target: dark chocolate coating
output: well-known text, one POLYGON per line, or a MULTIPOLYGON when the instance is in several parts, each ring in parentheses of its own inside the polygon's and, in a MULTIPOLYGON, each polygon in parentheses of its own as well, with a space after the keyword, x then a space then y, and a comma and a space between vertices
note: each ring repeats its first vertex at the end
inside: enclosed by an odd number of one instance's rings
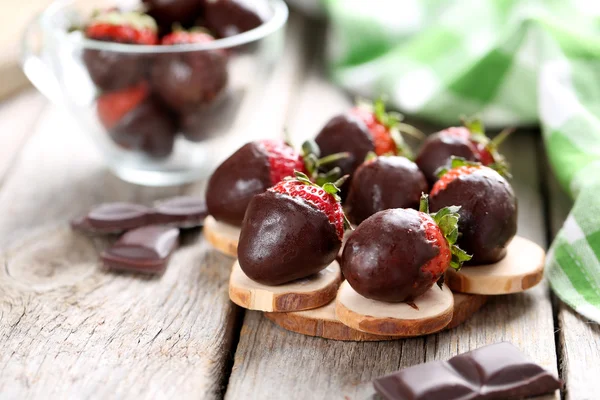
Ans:
POLYGON ((493 263, 502 259, 506 254, 506 247, 517 231, 517 200, 510 184, 495 171, 490 168, 484 167, 468 175, 462 175, 449 183, 445 189, 434 195, 430 196, 430 208, 433 213, 444 207, 453 205, 461 206, 459 224, 460 235, 457 244, 469 254, 473 256, 468 265, 475 265, 493 263))
POLYGON ((425 292, 435 283, 435 279, 431 273, 422 271, 421 267, 438 255, 440 251, 439 247, 433 245, 428 241, 418 212, 410 209, 391 209, 378 212, 364 221, 350 236, 343 250, 341 267, 344 276, 355 291, 367 298, 387 302, 400 302, 414 299, 425 292))
POLYGON ((243 146, 227 159, 215 170, 208 183, 206 194, 206 201, 209 213, 217 220, 236 226, 241 226, 248 205, 253 196, 262 193, 272 185, 270 174, 270 166, 267 154, 258 143, 252 142, 243 146))
POLYGON ((219 135, 227 133, 231 129, 241 102, 242 94, 236 95, 230 91, 223 93, 223 96, 208 104, 202 104, 194 108, 187 110, 180 114, 179 119, 180 128, 184 137, 188 140, 194 142, 200 142, 219 135))
POLYGON ((113 91, 128 87, 136 84, 146 77, 146 72, 145 59, 142 55, 136 54, 130 54, 121 52, 86 49, 83 53, 83 61, 87 69, 91 79, 97 87, 104 91, 113 91))
POLYGON ((375 380, 374 385, 377 392, 386 400, 505 400, 527 398, 552 393, 562 387, 561 381, 538 365, 526 359, 522 353, 510 343, 504 342, 486 346, 454 357, 447 361, 434 361, 413 366, 375 380))
POLYGON ((438 179, 435 172, 441 167, 446 166, 452 156, 462 157, 469 161, 479 161, 479 157, 473 144, 467 139, 438 132, 428 137, 423 144, 416 159, 416 163, 424 174, 430 185, 433 185, 438 179))
POLYGON ((250 1, 238 0, 205 0, 205 6, 204 21, 207 27, 219 37, 221 38, 233 36, 253 29, 261 25, 263 21, 268 19, 267 11, 268 7, 264 0, 254 0, 250 1))
POLYGON ((357 169, 353 177, 346 205, 347 214, 351 222, 357 225, 375 213, 386 209, 397 208, 418 208, 421 194, 428 192, 428 186, 425 177, 416 164, 404 157, 398 156, 380 156, 374 160, 363 164, 357 169))
POLYGON ((155 19, 163 32, 170 31, 174 23, 178 23, 183 26, 187 26, 193 22, 202 12, 202 11, 205 0, 142 0, 147 7, 147 13, 155 19))
MULTIPOLYGON (((355 171, 364 161, 368 153, 376 150, 370 133, 365 123, 355 116, 349 113, 345 113, 334 117, 324 126, 315 139, 321 151, 322 156, 343 152, 349 152, 349 157, 327 165, 328 170, 338 166, 342 170, 342 175, 350 175, 350 178, 355 171)), ((345 198, 352 180, 348 179, 342 188, 342 197, 345 198)))
POLYGON ((141 151, 150 156, 156 158, 161 158, 166 157, 172 153, 177 128, 172 115, 167 111, 155 100, 150 99, 143 102, 137 107, 126 114, 109 133, 112 139, 121 146, 127 149, 141 151))
POLYGON ((119 238, 120 239, 100 255, 107 269, 112 270, 151 273, 159 273, 164 271, 169 257, 178 245, 178 239, 179 233, 178 229, 155 225, 151 225, 129 231, 119 238))
POLYGON ((252 280, 267 285, 279 285, 317 273, 334 261, 341 246, 341 240, 337 235, 336 229, 329 221, 326 215, 303 201, 283 194, 268 191, 254 197, 250 203, 242 226, 238 249, 239 264, 246 275, 252 280))
POLYGON ((227 56, 223 50, 209 50, 189 52, 154 55, 154 61, 151 72, 151 85, 163 102, 176 112, 181 113, 216 100, 226 87, 228 79, 227 56))

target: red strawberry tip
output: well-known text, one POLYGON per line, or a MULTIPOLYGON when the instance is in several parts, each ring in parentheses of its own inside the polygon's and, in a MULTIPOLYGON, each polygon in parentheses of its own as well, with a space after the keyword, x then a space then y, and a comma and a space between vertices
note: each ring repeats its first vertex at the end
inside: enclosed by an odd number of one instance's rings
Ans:
POLYGON ((435 173, 438 178, 442 177, 451 170, 457 168, 468 166, 473 167, 481 167, 484 165, 478 162, 469 161, 462 157, 451 156, 450 161, 446 166, 443 166, 437 169, 435 173))
POLYGON ((459 211, 461 206, 453 206, 445 207, 434 213, 430 213, 428 195, 424 193, 421 194, 420 205, 419 211, 426 214, 430 215, 439 228, 449 245, 452 256, 449 266, 458 271, 464 262, 468 261, 473 257, 456 245, 459 234, 458 223, 460 218, 459 211))
MULTIPOLYGON (((295 179, 308 186, 312 186, 317 187, 323 189, 326 193, 330 194, 334 198, 336 202, 341 203, 341 198, 338 193, 342 190, 340 188, 350 176, 346 175, 333 182, 327 182, 322 185, 320 185, 314 182, 305 174, 299 171, 294 171, 295 177, 289 177, 284 180, 291 180, 295 179)), ((342 214, 344 225, 344 229, 348 230, 354 230, 342 209, 342 214)))
POLYGON ((498 152, 499 146, 516 130, 513 128, 507 128, 503 130, 491 140, 486 136, 485 126, 479 117, 465 117, 464 115, 461 119, 463 126, 469 130, 471 134, 471 139, 476 145, 484 164, 495 170, 503 176, 507 178, 511 178, 510 167, 503 155, 498 152), (490 160, 486 163, 484 159, 490 160))

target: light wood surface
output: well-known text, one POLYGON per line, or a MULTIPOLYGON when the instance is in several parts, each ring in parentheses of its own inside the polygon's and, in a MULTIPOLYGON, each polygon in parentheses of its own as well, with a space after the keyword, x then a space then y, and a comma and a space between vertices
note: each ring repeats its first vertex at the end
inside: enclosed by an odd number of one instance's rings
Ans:
POLYGON ((317 274, 285 284, 274 286, 269 286, 253 281, 245 275, 237 261, 233 265, 229 282, 229 297, 236 304, 246 309, 270 312, 283 312, 307 310, 320 307, 331 302, 335 297, 342 278, 341 270, 336 260, 317 274))
POLYGON ((477 266, 463 266, 460 271, 449 269, 446 273, 446 281, 449 287, 454 291, 465 293, 488 295, 496 295, 522 292, 536 285, 542 280, 543 276, 545 257, 545 251, 538 244, 517 235, 507 247, 507 254, 503 259, 494 264, 477 266))
POLYGON ((237 227, 217 221, 211 216, 209 216, 205 219, 203 232, 206 239, 215 249, 231 257, 237 258, 237 249, 241 230, 237 227))
MULTIPOLYGON (((338 342, 283 331, 257 312, 244 312, 227 301, 227 279, 232 260, 214 250, 198 235, 185 236, 183 248, 176 253, 166 275, 157 280, 128 275, 106 275, 95 270, 95 256, 107 243, 75 235, 67 229, 66 222, 99 202, 114 200, 140 201, 150 204, 153 200, 179 194, 201 194, 204 183, 167 189, 145 189, 121 182, 109 174, 85 134, 54 108, 45 106, 40 94, 29 94, 29 99, 5 101, 0 110, 0 127, 15 126, 0 133, 0 250, 3 263, 0 273, 0 396, 9 399, 85 398, 146 398, 307 399, 372 399, 372 379, 417 363, 447 358, 487 344, 508 340, 548 370, 559 373, 566 383, 565 400, 597 399, 596 379, 600 374, 600 328, 578 316, 557 300, 552 306, 546 281, 525 293, 492 297, 484 308, 461 326, 426 337, 387 342, 338 342)), ((330 116, 348 107, 351 100, 325 80, 321 73, 319 44, 323 33, 320 25, 293 21, 290 31, 293 41, 286 43, 286 53, 275 72, 262 105, 270 110, 271 117, 265 116, 263 136, 277 135, 286 124, 295 143, 314 134, 330 116)), ((553 227, 561 226, 568 204, 558 206, 556 193, 548 188, 539 137, 531 132, 517 132, 503 147, 513 167, 513 185, 519 199, 519 234, 545 247, 552 236, 547 216, 553 215, 553 227)), ((560 393, 540 399, 559 399, 560 393)))
POLYGON ((440 288, 436 285, 417 298, 410 304, 405 302, 397 303, 386 303, 365 298, 356 292, 345 280, 340 287, 336 300, 336 317, 343 323, 357 330, 373 334, 409 337, 427 335, 441 330, 449 324, 452 318, 454 303, 452 294, 445 284, 440 288))

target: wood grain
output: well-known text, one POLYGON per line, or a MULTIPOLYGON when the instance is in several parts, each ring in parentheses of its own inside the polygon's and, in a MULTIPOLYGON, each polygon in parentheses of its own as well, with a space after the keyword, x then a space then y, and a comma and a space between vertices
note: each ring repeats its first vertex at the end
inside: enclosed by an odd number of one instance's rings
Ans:
MULTIPOLYGON (((590 400, 598 398, 597 379, 600 375, 600 325, 590 321, 576 313, 567 305, 556 297, 557 318, 558 328, 557 333, 559 356, 561 360, 560 367, 561 376, 566 385, 563 397, 567 400, 590 400)), ((561 227, 572 205, 571 201, 566 193, 561 189, 552 173, 548 169, 547 180, 549 193, 550 223, 551 232, 553 237, 561 227)))
MULTIPOLYGON (((110 174, 85 134, 54 108, 47 108, 26 147, 11 162, 8 174, 0 190, 0 245, 3 263, 0 274, 0 393, 6 398, 219 398, 224 390, 240 310, 228 300, 227 288, 231 259, 215 251, 196 233, 187 234, 182 248, 174 254, 165 275, 157 279, 102 273, 97 267, 97 254, 108 243, 73 233, 67 226, 68 220, 81 214, 95 204, 107 201, 133 201, 149 204, 158 199, 181 194, 199 194, 203 189, 203 182, 186 187, 144 188, 122 182, 110 174)), ((286 56, 294 65, 285 64, 286 71, 274 70, 268 85, 285 88, 295 88, 301 64, 296 63, 304 46, 295 43, 286 47, 286 56)), ((261 106, 268 108, 276 115, 284 115, 292 98, 289 92, 286 98, 264 97, 261 106)), ((262 132, 266 137, 281 136, 281 127, 265 126, 262 132)), ((18 106, 21 115, 37 116, 27 106, 18 106)), ((302 24, 294 23, 289 32, 304 28, 302 24)))
MULTIPOLYGON (((488 305, 464 324, 453 330, 421 338, 408 339, 394 342, 337 342, 283 331, 255 312, 246 313, 236 353, 234 366, 225 399, 251 398, 276 399, 283 397, 290 399, 364 399, 373 395, 372 379, 408 366, 426 361, 449 358, 459 353, 500 341, 510 341, 521 349, 532 359, 551 371, 557 372, 551 303, 546 282, 525 293, 496 297, 490 300, 488 305)), ((537 162, 531 155, 536 151, 534 138, 529 135, 517 134, 506 143, 505 152, 514 166, 514 186, 520 202, 519 234, 545 247, 545 230, 537 162)), ((290 120, 290 130, 296 142, 315 134, 328 117, 348 106, 351 102, 325 80, 316 67, 308 78, 298 98, 297 113, 290 120), (319 104, 313 108, 310 103, 319 104)), ((556 394, 545 398, 556 399, 560 395, 556 394)))

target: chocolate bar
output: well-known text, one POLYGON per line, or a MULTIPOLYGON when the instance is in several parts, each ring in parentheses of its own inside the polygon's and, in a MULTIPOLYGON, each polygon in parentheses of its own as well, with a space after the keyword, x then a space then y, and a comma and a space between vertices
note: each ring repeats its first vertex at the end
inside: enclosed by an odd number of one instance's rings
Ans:
POLYGON ((208 214, 206 203, 203 199, 190 196, 175 197, 155 203, 154 212, 154 223, 159 224, 165 224, 174 225, 180 228, 188 228, 202 226, 204 219, 208 214))
POLYGON ((102 204, 91 209, 85 216, 75 219, 71 223, 73 228, 89 233, 102 234, 117 234, 128 230, 150 225, 167 225, 179 228, 190 228, 202 226, 204 219, 207 215, 206 203, 203 199, 189 196, 179 196, 158 202, 151 208, 139 204, 119 202, 102 204))
POLYGON ((164 226, 150 225, 129 231, 120 237, 114 245, 102 252, 101 257, 107 270, 118 271, 139 272, 152 274, 161 273, 165 270, 169 257, 178 245, 179 230, 176 228, 172 228, 164 226))
POLYGON ((516 347, 509 343, 502 342, 477 349, 454 357, 447 361, 436 361, 413 366, 375 380, 374 387, 381 396, 388 400, 470 400, 519 399, 551 393, 561 388, 562 384, 560 380, 536 364, 528 360, 516 347))

